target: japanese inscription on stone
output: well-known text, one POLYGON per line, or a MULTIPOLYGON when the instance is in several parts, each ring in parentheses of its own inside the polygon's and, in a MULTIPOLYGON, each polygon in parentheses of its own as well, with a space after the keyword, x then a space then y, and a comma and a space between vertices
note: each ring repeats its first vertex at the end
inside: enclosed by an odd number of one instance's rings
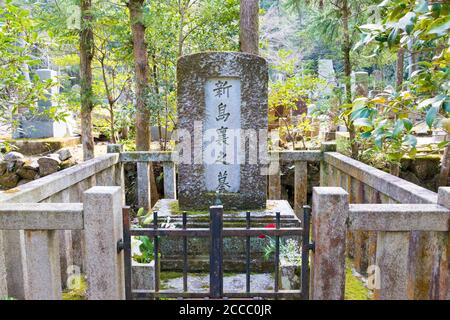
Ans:
POLYGON ((205 167, 205 183, 207 191, 211 192, 230 193, 238 192, 240 187, 240 166, 239 162, 240 142, 241 116, 241 84, 239 79, 229 78, 217 78, 207 80, 205 87, 205 97, 206 117, 204 127, 203 143, 204 149, 203 156, 205 167))

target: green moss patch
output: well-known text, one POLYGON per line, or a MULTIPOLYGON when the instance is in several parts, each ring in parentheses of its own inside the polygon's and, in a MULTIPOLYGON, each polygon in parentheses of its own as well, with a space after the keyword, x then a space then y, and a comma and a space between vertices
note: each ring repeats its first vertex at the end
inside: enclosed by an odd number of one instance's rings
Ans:
POLYGON ((345 300, 370 300, 372 299, 370 291, 364 285, 362 281, 352 274, 351 266, 351 262, 349 260, 347 263, 346 272, 345 295, 345 300))
POLYGON ((80 281, 80 287, 72 290, 68 290, 63 292, 62 295, 62 299, 65 300, 86 300, 86 297, 87 283, 85 278, 82 274, 78 279, 76 279, 75 278, 76 282, 80 281))

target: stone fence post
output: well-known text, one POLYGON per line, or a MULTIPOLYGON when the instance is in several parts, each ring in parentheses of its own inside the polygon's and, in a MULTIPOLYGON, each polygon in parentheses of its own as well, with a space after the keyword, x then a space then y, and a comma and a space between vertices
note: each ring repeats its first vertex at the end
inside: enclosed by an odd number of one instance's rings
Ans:
POLYGON ((61 273, 60 264, 59 241, 59 236, 56 230, 25 230, 24 243, 24 247, 26 266, 24 275, 25 289, 25 300, 62 300, 61 287, 61 273))
POLYGON ((84 221, 85 243, 87 288, 87 298, 90 300, 125 300, 124 270, 124 260, 123 251, 119 253, 117 247, 118 241, 122 239, 123 235, 122 214, 122 192, 120 187, 101 187, 97 186, 87 190, 84 194, 84 221))
POLYGON ((7 279, 6 260, 4 254, 4 253, 3 236, 0 230, 0 298, 8 295, 7 279))
MULTIPOLYGON (((439 278, 439 285, 435 285, 434 288, 438 288, 437 293, 437 299, 442 300, 450 300, 450 241, 449 232, 439 233, 439 240, 441 252, 440 251, 439 278)), ((450 209, 450 187, 440 187, 438 191, 438 204, 447 208, 450 209)))
POLYGON ((176 199, 176 174, 175 163, 172 161, 168 162, 163 162, 164 182, 164 194, 166 199, 176 199))
POLYGON ((314 300, 344 300, 345 278, 345 263, 346 233, 347 229, 346 222, 349 210, 349 205, 348 194, 344 189, 337 187, 315 187, 313 190, 312 210, 313 240, 315 244, 315 249, 312 260, 311 275, 312 284, 311 289, 311 298, 314 300))
MULTIPOLYGON (((331 167, 326 161, 322 159, 320 162, 320 185, 321 187, 325 187, 330 185, 330 178, 329 176, 331 172, 331 167)), ((322 153, 329 152, 335 152, 336 150, 336 143, 334 142, 325 142, 321 144, 321 151, 322 153)))
POLYGON ((270 160, 268 176, 268 199, 273 200, 281 200, 281 169, 280 164, 279 153, 272 152, 270 156, 270 160))
POLYGON ((297 217, 301 217, 303 206, 308 204, 307 203, 308 176, 308 163, 305 161, 295 161, 294 166, 295 164, 294 183, 294 210, 297 217))
MULTIPOLYGON (((122 194, 123 202, 124 204, 126 200, 125 189, 125 184, 124 167, 123 163, 119 161, 120 162, 116 164, 114 172, 114 185, 116 186, 120 186, 122 189, 122 194)), ((124 150, 124 146, 120 144, 111 144, 107 145, 107 153, 116 153, 121 154, 124 150)))

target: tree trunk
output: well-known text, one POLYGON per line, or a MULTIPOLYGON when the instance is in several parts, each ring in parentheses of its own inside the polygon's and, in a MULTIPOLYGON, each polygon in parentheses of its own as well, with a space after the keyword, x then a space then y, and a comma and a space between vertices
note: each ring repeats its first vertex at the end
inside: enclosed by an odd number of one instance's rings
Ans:
POLYGON ((404 72, 404 48, 399 48, 398 52, 397 53, 396 74, 396 83, 397 91, 401 91, 403 82, 404 72))
POLYGON ((240 49, 242 52, 246 52, 258 55, 259 53, 259 0, 240 0, 240 49))
POLYGON ((80 90, 81 100, 81 128, 83 151, 83 157, 85 161, 94 158, 94 142, 92 130, 92 119, 93 101, 92 78, 93 40, 94 42, 92 27, 91 0, 81 0, 80 4, 81 14, 80 52, 80 80, 81 86, 80 90))
MULTIPOLYGON (((145 40, 145 27, 143 23, 143 6, 144 0, 130 0, 127 5, 129 10, 131 27, 133 42, 133 52, 135 65, 136 99, 136 151, 149 151, 151 146, 150 125, 150 112, 148 107, 146 98, 149 92, 149 70, 147 48, 145 40)), ((151 162, 149 165, 149 173, 151 200, 151 206, 153 206, 159 198, 151 162)))
MULTIPOLYGON (((344 71, 346 94, 346 103, 352 103, 351 80, 351 75, 352 69, 350 57, 351 47, 349 25, 350 9, 347 0, 342 0, 342 12, 343 34, 343 43, 342 47, 344 62, 344 71)), ((356 136, 355 128, 349 116, 347 120, 347 128, 349 132, 351 146, 351 150, 352 158, 357 159, 359 154, 359 150, 358 145, 355 140, 356 136)))
POLYGON ((179 3, 179 7, 180 21, 179 27, 178 44, 178 50, 177 57, 181 57, 183 55, 184 39, 184 34, 183 29, 184 29, 185 9, 182 5, 180 1, 179 3))
POLYGON ((114 106, 114 102, 113 104, 110 100, 109 104, 110 122, 110 128, 111 142, 114 144, 118 143, 117 142, 115 129, 115 125, 114 106))
POLYGON ((143 4, 144 0, 130 0, 128 4, 130 15, 131 26, 133 42, 133 51, 135 63, 136 101, 136 149, 139 151, 146 151, 150 150, 150 113, 146 103, 146 97, 148 93, 148 80, 149 72, 147 51, 147 47, 145 41, 145 27, 143 23, 143 4))
POLYGON ((128 139, 129 131, 129 129, 127 125, 123 125, 123 127, 121 129, 121 138, 125 140, 128 139))

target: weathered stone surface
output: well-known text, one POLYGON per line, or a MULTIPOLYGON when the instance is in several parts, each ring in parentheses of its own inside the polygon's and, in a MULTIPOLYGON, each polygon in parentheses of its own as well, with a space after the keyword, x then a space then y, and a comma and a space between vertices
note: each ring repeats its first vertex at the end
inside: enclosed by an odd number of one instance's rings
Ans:
POLYGON ((13 173, 8 173, 0 177, 0 186, 1 186, 8 189, 16 187, 20 179, 20 178, 17 174, 13 173))
MULTIPOLYGON (((58 202, 69 202, 77 203, 82 201, 82 197, 83 191, 96 183, 95 178, 95 174, 117 164, 119 156, 115 154, 110 154, 101 156, 66 170, 28 183, 22 186, 13 192, 4 191, 0 191, 0 202, 21 203, 34 203, 43 201, 58 202), (68 200, 63 197, 55 197, 55 195, 64 195, 75 193, 69 190, 72 186, 76 191, 77 195, 72 197, 68 200)), ((15 230, 6 230, 1 232, 4 236, 6 252, 6 256, 8 287, 8 295, 20 299, 25 299, 23 276, 24 269, 22 252, 24 232, 15 230)), ((83 239, 80 234, 83 233, 77 231, 80 236, 73 240, 73 246, 78 254, 75 264, 83 268, 83 260, 81 255, 83 244, 83 239)))
POLYGON ((321 187, 313 189, 313 206, 312 210, 313 226, 313 239, 315 243, 315 250, 312 261, 311 275, 312 283, 311 298, 314 300, 344 300, 345 274, 346 225, 348 210, 348 194, 344 189, 335 187, 321 187))
POLYGON ((31 230, 79 230, 83 228, 83 205, 78 203, 35 203, 31 206, 26 203, 3 203, 0 209, 0 230, 22 230, 26 229, 31 230))
POLYGON ((29 181, 34 180, 38 177, 38 173, 36 170, 32 169, 27 169, 23 167, 16 171, 17 176, 18 174, 22 179, 31 180, 29 181))
POLYGON ((163 164, 164 176, 164 194, 166 199, 176 199, 176 171, 174 162, 164 162, 163 164))
POLYGON ((435 176, 439 174, 440 168, 440 158, 438 157, 434 157, 420 158, 421 157, 414 159, 410 166, 413 172, 417 177, 420 180, 424 180, 435 177, 435 176))
POLYGON ((26 160, 24 159, 19 159, 15 161, 15 168, 13 169, 17 170, 23 167, 26 162, 26 160))
MULTIPOLYGON (((436 205, 437 199, 437 194, 417 185, 401 179, 337 153, 324 153, 324 167, 327 171, 326 179, 321 180, 329 185, 335 185, 334 171, 339 170, 364 183, 366 188, 370 187, 371 195, 366 202, 390 204, 401 203, 410 204, 403 212, 387 212, 378 217, 383 224, 378 226, 370 222, 371 227, 390 230, 394 232, 386 232, 384 238, 375 245, 375 233, 369 234, 369 265, 379 265, 373 262, 373 253, 376 247, 378 257, 383 256, 382 260, 388 265, 400 264, 398 272, 400 278, 406 282, 396 289, 385 289, 386 292, 390 290, 392 295, 410 299, 435 299, 446 280, 440 280, 441 275, 447 273, 448 265, 444 267, 447 262, 445 252, 447 232, 437 230, 447 230, 448 223, 444 222, 447 218, 440 208, 441 213, 434 211, 428 219, 420 212, 420 208, 411 204, 428 204, 436 205), (389 244, 397 234, 397 240, 402 238, 401 233, 407 233, 410 243, 394 244, 389 244), (395 262, 391 256, 393 251, 398 250, 401 256, 404 251, 404 247, 408 247, 407 257, 399 257, 395 262), (418 231, 413 229, 422 229, 426 227, 428 231, 418 231), (403 262, 407 261, 406 272, 403 262), (381 243, 382 247, 378 247, 381 243)), ((367 219, 370 215, 363 214, 359 218, 367 219)), ((406 164, 412 170, 412 161, 406 164)), ((398 285, 391 282, 388 286, 392 287, 398 285)), ((396 276, 385 275, 391 280, 396 276)), ((322 171, 321 178, 325 177, 322 171)))
POLYGON ((6 261, 4 253, 5 253, 4 247, 3 234, 1 230, 0 232, 0 299, 3 297, 7 296, 8 293, 7 278, 6 261))
POLYGON ((5 174, 5 173, 7 170, 7 162, 5 161, 0 161, 0 176, 4 174, 5 174))
POLYGON ((10 140, 10 142, 17 150, 19 152, 25 155, 40 155, 49 153, 67 147, 74 147, 81 144, 81 140, 79 136, 75 137, 68 137, 44 139, 32 139, 30 140, 26 139, 10 140))
POLYGON ((133 260, 132 263, 132 290, 154 290, 154 286, 155 282, 154 280, 155 266, 155 261, 151 261, 151 263, 147 264, 142 264, 137 262, 133 260))
POLYGON ((295 187, 294 196, 294 209, 299 218, 302 212, 302 207, 307 204, 308 180, 307 182, 308 176, 308 166, 307 162, 303 161, 295 161, 295 182, 294 189, 295 187))
POLYGON ((275 164, 274 163, 273 169, 272 167, 271 173, 268 177, 268 199, 273 200, 281 199, 281 172, 279 163, 275 164))
POLYGON ((24 243, 25 247, 26 262, 25 275, 25 299, 30 300, 61 300, 62 294, 59 254, 59 238, 56 231, 25 231, 24 243))
POLYGON ((17 185, 18 187, 26 184, 34 180, 22 179, 21 179, 17 185))
POLYGON ((19 160, 24 158, 23 154, 22 154, 18 152, 8 152, 4 157, 4 161, 10 162, 19 160))
MULTIPOLYGON (((436 250, 440 256, 439 263, 438 267, 433 268, 433 280, 434 280, 432 288, 438 290, 434 290, 437 294, 437 298, 441 300, 450 300, 450 239, 448 231, 447 233, 440 233, 436 238, 441 239, 440 245, 441 246, 440 250, 436 250)), ((450 209, 450 187, 440 187, 438 193, 438 203, 446 208, 450 209)))
POLYGON ((69 160, 67 159, 72 158, 72 155, 70 149, 62 149, 56 152, 59 155, 59 159, 62 161, 69 160))
POLYGON ((39 167, 39 175, 42 177, 52 174, 58 171, 61 163, 59 156, 50 155, 45 157, 41 157, 38 161, 39 167))
POLYGON ((93 187, 84 193, 85 198, 84 205, 84 223, 86 263, 86 272, 88 287, 87 294, 88 300, 120 300, 125 298, 124 279, 124 262, 123 251, 118 254, 116 245, 117 241, 123 238, 122 221, 122 195, 120 187, 93 187))
POLYGON ((376 265, 379 267, 380 287, 375 290, 375 298, 382 300, 405 300, 409 297, 407 296, 408 276, 408 256, 410 236, 408 232, 379 232, 378 236, 376 265))
POLYGON ((401 171, 400 174, 400 178, 404 179, 417 185, 420 185, 421 183, 420 179, 412 172, 410 171, 401 171))
POLYGON ((285 264, 281 263, 280 268, 280 278, 281 289, 286 290, 299 290, 301 287, 301 282, 300 278, 301 270, 301 266, 293 264, 285 264))
POLYGON ((23 166, 24 169, 36 170, 34 171, 38 172, 39 170, 39 165, 37 161, 38 160, 33 160, 31 161, 26 161, 23 166))
POLYGON ((350 204, 349 227, 352 230, 394 231, 449 231, 448 222, 450 218, 449 211, 444 207, 434 204, 416 204, 412 206, 408 204, 350 204))
POLYGON ((63 170, 73 166, 77 164, 75 160, 72 159, 74 158, 69 158, 69 159, 62 161, 60 165, 60 170, 63 170))
MULTIPOLYGON (((189 141, 178 142, 179 147, 186 144, 187 148, 183 150, 183 160, 190 159, 179 164, 179 193, 180 207, 184 209, 206 209, 215 202, 215 192, 207 189, 205 173, 208 165, 204 163, 203 142, 203 134, 206 126, 207 93, 205 89, 209 80, 227 81, 231 79, 240 80, 240 129, 253 129, 258 134, 263 133, 267 134, 268 116, 267 92, 268 78, 267 62, 263 58, 249 54, 233 52, 210 52, 196 54, 183 57, 178 61, 177 75, 178 79, 178 124, 179 138, 181 131, 189 134, 189 141)), ((250 156, 258 158, 255 164, 248 164, 240 165, 239 172, 240 182, 238 192, 224 192, 220 196, 225 208, 254 209, 265 207, 267 196, 267 178, 261 171, 265 166, 264 162, 267 158, 267 152, 266 139, 259 137, 260 141, 256 140, 246 144, 240 154, 257 153, 250 156), (258 154, 257 148, 258 144, 260 149, 258 154)), ((243 142, 238 137, 237 141, 243 142)))
MULTIPOLYGON (((331 152, 324 153, 324 161, 336 169, 337 168, 367 185, 384 194, 389 194, 389 197, 398 202, 403 203, 437 203, 437 194, 431 191, 407 181, 394 176, 380 170, 357 161, 339 153, 331 152)), ((330 182, 328 185, 332 185, 330 182)))
MULTIPOLYGON (((22 187, 20 191, 13 193, 0 192, 0 202, 39 202, 84 180, 88 179, 92 179, 95 174, 117 164, 119 156, 115 154, 107 154, 96 158, 52 175, 34 181, 26 185, 26 187, 22 187)), ((95 178, 92 183, 95 185, 95 178)))

